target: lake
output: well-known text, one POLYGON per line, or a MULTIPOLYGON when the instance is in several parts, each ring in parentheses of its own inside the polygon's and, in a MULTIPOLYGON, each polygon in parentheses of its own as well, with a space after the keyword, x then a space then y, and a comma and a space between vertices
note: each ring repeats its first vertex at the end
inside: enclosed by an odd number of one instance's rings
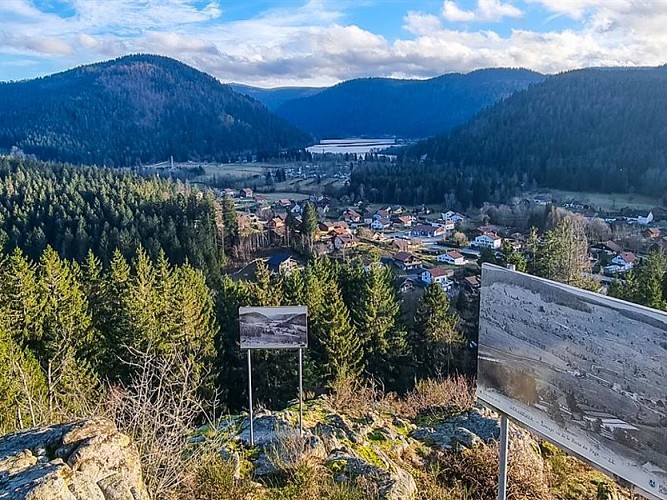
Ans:
POLYGON ((333 139, 321 140, 319 144, 308 147, 307 151, 318 154, 328 153, 345 154, 343 153, 365 154, 372 151, 378 151, 393 146, 403 146, 405 143, 399 143, 394 139, 371 139, 351 138, 349 139, 333 139))

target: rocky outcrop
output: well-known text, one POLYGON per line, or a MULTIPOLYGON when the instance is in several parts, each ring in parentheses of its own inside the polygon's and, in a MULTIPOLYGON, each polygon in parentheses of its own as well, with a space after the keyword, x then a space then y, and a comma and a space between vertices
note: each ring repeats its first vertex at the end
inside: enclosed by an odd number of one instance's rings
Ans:
POLYGON ((443 450, 449 450, 458 446, 469 448, 482 442, 486 443, 499 439, 500 429, 499 419, 496 414, 480 406, 446 421, 435 422, 431 425, 417 428, 411 433, 412 437, 433 447, 443 450))
POLYGON ((23 431, 0 438, 0 500, 148 500, 149 496, 143 483, 138 452, 128 436, 118 431, 114 424, 105 419, 92 419, 23 431))

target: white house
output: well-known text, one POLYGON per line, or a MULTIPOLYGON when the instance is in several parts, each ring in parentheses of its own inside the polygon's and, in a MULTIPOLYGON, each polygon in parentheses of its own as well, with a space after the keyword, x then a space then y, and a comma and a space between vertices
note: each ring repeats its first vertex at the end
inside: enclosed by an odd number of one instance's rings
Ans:
POLYGON ((631 252, 622 252, 612 260, 612 264, 620 267, 622 271, 627 271, 633 268, 636 260, 636 256, 631 252))
POLYGON ((453 272, 447 269, 443 268, 436 267, 431 269, 424 269, 419 275, 421 280, 428 285, 432 284, 436 284, 440 285, 443 290, 448 290, 452 287, 453 283, 449 278, 453 275, 453 272))
POLYGON ((452 265, 456 265, 457 266, 465 264, 465 258, 462 254, 455 250, 453 250, 437 256, 437 261, 452 265))
POLYGON ((457 212, 451 211, 447 211, 447 212, 440 214, 442 215, 442 219, 453 222, 455 224, 463 222, 465 220, 465 216, 464 215, 457 212))
POLYGON ((492 232, 487 232, 478 236, 473 240, 472 245, 478 247, 482 247, 494 249, 500 249, 502 245, 502 240, 499 236, 492 232))
POLYGON ((646 225, 650 224, 653 220, 654 216, 652 212, 649 212, 647 216, 646 217, 642 216, 637 217, 637 223, 641 225, 646 225))
POLYGON ((391 221, 388 219, 380 218, 372 221, 370 227, 375 230, 382 230, 391 226, 391 221))
POLYGON ((357 238, 353 235, 347 234, 343 234, 335 236, 334 241, 334 247, 338 250, 353 248, 357 246, 358 242, 357 238))

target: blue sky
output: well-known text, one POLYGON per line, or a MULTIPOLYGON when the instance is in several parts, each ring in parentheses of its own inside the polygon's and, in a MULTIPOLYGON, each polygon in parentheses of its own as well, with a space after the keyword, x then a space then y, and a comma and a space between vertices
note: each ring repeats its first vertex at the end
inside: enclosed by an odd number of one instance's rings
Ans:
POLYGON ((402 78, 426 78, 454 71, 466 72, 485 67, 523 67, 549 73, 590 66, 658 65, 667 63, 667 0, 236 0, 0 0, 0 80, 14 80, 37 77, 76 66, 139 52, 155 53, 173 57, 214 75, 221 80, 268 87, 288 85, 328 85, 351 78, 367 76, 386 76, 402 78))

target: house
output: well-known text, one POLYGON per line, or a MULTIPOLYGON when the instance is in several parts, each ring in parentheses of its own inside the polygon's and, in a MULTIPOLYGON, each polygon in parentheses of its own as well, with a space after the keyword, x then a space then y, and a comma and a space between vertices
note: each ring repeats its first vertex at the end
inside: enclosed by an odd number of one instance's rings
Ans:
POLYGON ((650 224, 653 220, 654 216, 652 212, 649 212, 647 216, 646 217, 642 216, 637 217, 637 223, 641 225, 646 225, 650 224))
POLYGON ((486 232, 476 237, 473 241, 471 245, 482 248, 500 249, 502 245, 502 239, 493 232, 486 232))
POLYGON ((392 247, 396 249, 397 251, 402 252, 406 252, 408 251, 410 246, 410 242, 409 240, 401 239, 396 239, 392 240, 392 247))
POLYGON ((236 192, 234 189, 230 188, 225 188, 223 191, 223 195, 232 197, 236 196, 236 192))
POLYGON ((481 288, 481 281, 480 276, 476 275, 467 277, 460 281, 461 286, 465 288, 470 291, 475 291, 481 288))
POLYGON ((631 252, 622 252, 612 260, 612 264, 616 265, 620 267, 622 271, 627 271, 633 268, 636 261, 636 256, 631 252))
POLYGON ((334 247, 338 250, 343 250, 353 248, 357 246, 358 242, 357 238, 353 235, 345 234, 335 236, 334 241, 334 247))
POLYGON ((269 221, 267 225, 268 229, 277 231, 282 229, 285 227, 285 223, 284 219, 278 216, 277 216, 269 220, 269 221))
POLYGON ((410 278, 402 278, 399 282, 397 288, 399 293, 404 294, 414 290, 415 286, 414 281, 410 278))
POLYGON ((453 250, 437 256, 437 261, 457 266, 465 264, 465 258, 462 254, 455 250, 453 250))
POLYGON ((287 274, 289 273, 298 267, 297 262, 288 254, 276 254, 269 258, 267 262, 269 272, 279 274, 287 274))
POLYGON ((359 213, 352 209, 347 209, 343 214, 345 222, 350 223, 360 223, 362 219, 361 215, 359 213))
POLYGON ((252 198, 253 196, 253 192, 251 188, 242 188, 240 192, 240 197, 243 198, 252 198))
POLYGON ((290 206, 291 205, 291 201, 288 199, 279 199, 278 201, 278 205, 279 205, 286 208, 290 206))
POLYGON ((255 200, 258 205, 263 206, 268 204, 267 200, 265 196, 257 195, 255 195, 255 200))
POLYGON ((388 228, 391 227, 391 221, 388 219, 384 218, 380 218, 378 219, 374 219, 371 223, 370 227, 375 230, 383 230, 388 228))
POLYGON ((417 268, 421 265, 421 261, 417 257, 410 253, 406 252, 398 252, 393 258, 395 264, 400 268, 404 270, 409 270, 417 268))
POLYGON ((398 216, 393 219, 393 221, 397 224, 407 228, 411 226, 413 221, 413 217, 406 215, 402 215, 404 216, 398 216))
POLYGON ((427 237, 436 237, 445 235, 445 228, 441 226, 425 225, 421 224, 414 227, 410 230, 410 235, 414 236, 427 237))
POLYGON ((453 222, 455 224, 461 223, 465 220, 465 216, 464 215, 457 212, 451 211, 447 211, 447 212, 440 214, 442 215, 442 219, 453 222))
POLYGON ((642 233, 643 236, 648 239, 654 239, 660 237, 660 230, 657 228, 646 228, 642 233))
POLYGON ((453 231, 455 228, 455 223, 450 220, 440 219, 435 222, 435 224, 442 227, 447 231, 453 231))
POLYGON ((620 245, 610 240, 594 245, 590 248, 597 253, 604 252, 610 255, 620 254, 623 251, 620 245))
POLYGON ((389 211, 380 209, 382 210, 380 210, 376 211, 372 218, 376 220, 381 219, 388 219, 390 215, 389 211))
POLYGON ((453 282, 449 278, 453 275, 453 271, 440 267, 429 269, 424 269, 419 275, 420 279, 425 283, 429 285, 434 284, 440 285, 443 290, 447 290, 451 289, 453 282))
POLYGON ((333 231, 334 227, 334 223, 333 222, 325 221, 320 221, 318 224, 318 230, 323 233, 327 234, 332 231, 333 231))

